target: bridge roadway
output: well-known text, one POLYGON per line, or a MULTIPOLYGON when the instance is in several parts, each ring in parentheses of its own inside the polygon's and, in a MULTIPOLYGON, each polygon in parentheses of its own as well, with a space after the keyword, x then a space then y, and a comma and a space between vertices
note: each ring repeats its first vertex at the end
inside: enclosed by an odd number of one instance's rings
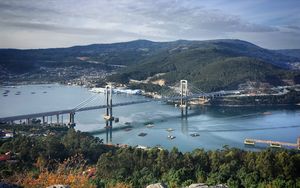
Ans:
MULTIPOLYGON (((69 114, 77 112, 92 110, 98 109, 102 109, 108 107, 105 105, 96 105, 98 106, 93 106, 81 108, 76 110, 77 109, 70 109, 53 111, 37 113, 20 115, 15 116, 3 117, 0 118, 0 122, 8 122, 20 120, 37 118, 49 116, 52 116, 64 114, 69 114)), ((123 106, 136 104, 145 103, 153 101, 154 100, 147 100, 143 100, 127 102, 121 103, 113 104, 113 107, 123 106)))
MULTIPOLYGON (((98 109, 102 109, 107 107, 107 105, 96 105, 98 106, 83 107, 85 108, 75 109, 70 109, 53 111, 37 113, 27 114, 14 116, 4 117, 0 117, 0 122, 10 122, 20 120, 38 118, 50 116, 52 116, 64 114, 71 114, 77 112, 92 110, 98 109)), ((135 101, 113 104, 113 107, 123 106, 149 102, 154 101, 168 101, 172 100, 172 101, 176 100, 180 100, 182 97, 184 100, 189 99, 203 97, 212 97, 232 94, 236 91, 218 91, 220 92, 204 93, 191 95, 184 97, 177 96, 175 97, 171 97, 156 99, 150 99, 135 101)))

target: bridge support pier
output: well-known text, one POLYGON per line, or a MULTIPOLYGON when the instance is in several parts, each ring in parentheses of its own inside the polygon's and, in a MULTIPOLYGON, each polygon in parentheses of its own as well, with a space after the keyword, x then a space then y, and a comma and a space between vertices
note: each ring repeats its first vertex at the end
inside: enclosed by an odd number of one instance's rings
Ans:
POLYGON ((180 100, 181 116, 182 117, 187 117, 188 113, 188 101, 187 97, 188 91, 188 84, 187 80, 180 80, 180 95, 181 93, 180 100))
POLYGON ((107 90, 105 91, 106 97, 106 115, 105 113, 104 118, 106 125, 106 142, 108 143, 109 141, 112 142, 112 123, 114 119, 112 112, 112 87, 111 85, 107 85, 105 89, 107 90))
POLYGON ((59 125, 59 114, 55 115, 57 116, 57 125, 59 125))
POLYGON ((70 128, 75 127, 75 112, 71 112, 70 115, 69 122, 69 126, 70 128))

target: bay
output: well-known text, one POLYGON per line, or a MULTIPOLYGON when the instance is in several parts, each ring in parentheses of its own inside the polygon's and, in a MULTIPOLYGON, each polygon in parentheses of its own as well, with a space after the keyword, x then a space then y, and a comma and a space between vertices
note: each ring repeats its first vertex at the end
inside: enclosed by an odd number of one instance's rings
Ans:
MULTIPOLYGON (((271 140, 295 143, 300 134, 300 108, 296 106, 249 107, 216 107, 208 106, 204 107, 194 106, 189 111, 189 116, 186 118, 180 118, 180 109, 162 102, 154 101, 153 102, 117 107, 113 109, 114 116, 121 120, 112 126, 121 128, 129 124, 133 127, 129 132, 124 129, 113 130, 113 136, 112 143, 127 144, 133 146, 140 145, 152 147, 158 145, 164 148, 169 149, 176 147, 183 151, 190 151, 197 148, 212 149, 220 149, 224 146, 235 147, 246 149, 243 142, 245 138, 250 138, 271 140), (148 133, 145 137, 138 136, 140 132, 148 133), (150 121, 154 126, 146 126, 150 121), (176 139, 168 139, 171 134, 176 139), (194 133, 200 134, 198 136, 190 136, 194 133), (173 129, 173 131, 167 131, 167 129, 173 129)), ((11 87, 0 87, 0 117, 4 117, 9 116, 74 108, 83 101, 93 96, 97 96, 97 99, 91 102, 88 106, 104 104, 105 94, 96 94, 91 92, 86 88, 78 86, 68 86, 56 84, 51 84, 47 85, 26 85, 11 87)), ((90 132, 96 136, 106 140, 105 136, 103 114, 106 113, 104 109, 88 111, 75 113, 76 130, 90 132)), ((142 96, 119 94, 113 94, 113 103, 127 102, 146 99, 142 96)), ((66 114, 63 118, 65 123, 69 120, 66 114)), ((265 148, 264 146, 249 149, 255 150, 265 148)), ((52 122, 56 122, 56 117, 52 117, 52 122)))

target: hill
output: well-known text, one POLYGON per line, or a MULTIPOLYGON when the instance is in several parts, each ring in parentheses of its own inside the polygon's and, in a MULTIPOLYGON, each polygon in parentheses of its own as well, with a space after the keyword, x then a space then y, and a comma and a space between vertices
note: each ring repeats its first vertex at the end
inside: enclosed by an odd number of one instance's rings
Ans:
POLYGON ((300 49, 285 49, 283 50, 275 50, 276 52, 281 54, 293 57, 300 58, 300 49))
MULTIPOLYGON (((127 82, 131 79, 143 80, 158 73, 167 73, 160 77, 170 84, 172 84, 180 79, 188 79, 195 83, 206 90, 211 90, 233 88, 238 84, 249 80, 266 81, 274 85, 282 83, 282 79, 290 79, 298 82, 299 78, 297 71, 290 71, 298 68, 293 64, 300 61, 299 57, 278 51, 265 49, 245 41, 237 40, 222 40, 194 41, 181 40, 170 42, 154 42, 146 40, 139 40, 128 42, 108 44, 95 44, 84 46, 76 46, 68 48, 38 49, 25 50, 11 49, 0 49, 0 62, 1 72, 11 74, 36 73, 41 74, 45 72, 45 68, 62 68, 71 72, 78 70, 88 70, 89 73, 91 68, 96 72, 101 70, 110 71, 118 69, 118 73, 108 78, 110 81, 123 82, 127 82), (77 69, 72 69, 69 67, 77 67, 77 69)), ((79 76, 81 73, 71 76, 73 77, 79 76)))
POLYGON ((200 41, 189 41, 181 40, 170 42, 155 42, 144 40, 137 40, 128 42, 108 44, 95 44, 84 46, 76 46, 68 48, 35 49, 26 50, 10 49, 0 49, 0 65, 12 72, 24 72, 33 70, 42 66, 47 66, 51 67, 60 66, 68 66, 77 65, 84 66, 91 63, 95 66, 100 64, 104 67, 108 65, 125 65, 123 66, 133 65, 145 61, 154 56, 166 51, 171 51, 176 52, 185 48, 192 49, 214 49, 221 50, 230 54, 236 54, 263 59, 270 63, 272 63, 282 67, 288 67, 286 63, 300 60, 297 57, 285 55, 276 51, 267 50, 247 42, 238 40, 222 40, 200 41))
POLYGON ((299 72, 290 70, 290 63, 296 61, 297 58, 278 54, 273 51, 261 48, 245 41, 235 40, 216 40, 212 41, 196 41, 183 43, 175 48, 163 51, 147 59, 135 66, 131 66, 125 69, 118 74, 111 76, 110 79, 118 82, 127 82, 131 79, 139 80, 143 80, 158 73, 167 73, 156 79, 165 79, 168 84, 173 84, 181 79, 187 79, 205 91, 210 91, 226 89, 233 89, 237 88, 238 84, 248 81, 266 82, 272 85, 279 85, 283 84, 283 80, 288 79, 293 81, 299 84, 299 72))

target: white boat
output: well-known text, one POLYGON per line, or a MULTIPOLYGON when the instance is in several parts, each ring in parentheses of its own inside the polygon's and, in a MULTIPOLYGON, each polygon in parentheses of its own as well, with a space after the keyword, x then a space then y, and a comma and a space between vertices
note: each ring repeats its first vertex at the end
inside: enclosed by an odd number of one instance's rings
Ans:
POLYGON ((172 135, 168 135, 168 138, 171 139, 175 139, 176 137, 172 135))

